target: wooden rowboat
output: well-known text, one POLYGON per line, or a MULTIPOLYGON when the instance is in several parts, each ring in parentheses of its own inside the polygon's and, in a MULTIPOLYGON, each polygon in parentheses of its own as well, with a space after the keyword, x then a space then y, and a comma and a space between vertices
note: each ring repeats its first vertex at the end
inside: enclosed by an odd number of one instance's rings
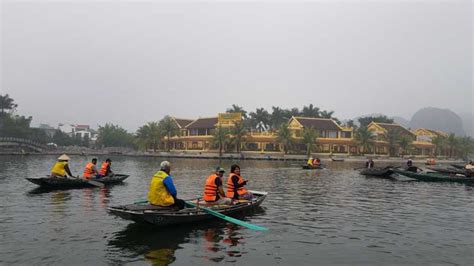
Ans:
POLYGON ((385 168, 366 168, 362 169, 359 173, 362 175, 369 176, 383 177, 388 178, 394 173, 392 169, 393 168, 387 167, 385 168))
MULTIPOLYGON (((267 192, 263 192, 251 191, 255 197, 251 200, 247 201, 243 200, 234 205, 217 205, 213 206, 207 205, 199 205, 196 207, 185 208, 181 210, 177 210, 174 208, 140 204, 134 204, 111 207, 107 208, 108 212, 121 218, 139 223, 143 223, 152 224, 158 226, 166 226, 180 224, 187 224, 199 222, 211 219, 219 219, 199 207, 200 206, 205 207, 224 215, 234 217, 254 210, 258 208, 267 196, 267 192)), ((196 203, 198 200, 192 200, 190 201, 196 203)))
MULTIPOLYGON (((29 181, 42 187, 49 188, 60 188, 58 189, 67 188, 77 188, 90 187, 94 187, 94 185, 88 182, 88 180, 80 178, 72 178, 54 177, 46 176, 48 177, 34 178, 25 178, 29 181)), ((124 180, 130 176, 128 175, 120 174, 116 174, 111 177, 105 177, 97 179, 93 179, 93 181, 103 183, 101 184, 108 185, 120 183, 124 180)))
POLYGON ((435 172, 427 173, 417 173, 409 171, 397 169, 393 169, 393 171, 401 175, 412 178, 422 181, 433 182, 456 182, 470 184, 474 184, 474 177, 470 177, 453 175, 448 175, 440 173, 433 173, 435 172))

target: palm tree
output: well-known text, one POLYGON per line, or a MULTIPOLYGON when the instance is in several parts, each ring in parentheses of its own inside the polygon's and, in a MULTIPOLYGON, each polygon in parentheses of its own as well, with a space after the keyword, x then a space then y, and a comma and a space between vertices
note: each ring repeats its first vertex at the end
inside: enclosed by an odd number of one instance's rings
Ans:
POLYGON ((159 126, 162 132, 163 136, 167 136, 166 143, 166 149, 169 153, 170 149, 170 145, 169 143, 171 137, 177 135, 178 133, 178 128, 173 118, 168 115, 167 115, 159 122, 159 126))
POLYGON ((257 107, 256 112, 252 112, 250 113, 250 117, 253 121, 252 125, 253 124, 257 130, 261 132, 265 131, 269 128, 270 122, 270 114, 263 108, 258 108, 257 107))
POLYGON ((399 138, 399 145, 402 151, 402 156, 411 149, 411 144, 413 140, 409 136, 405 135, 401 135, 399 138))
POLYGON ((452 157, 453 157, 454 153, 454 148, 456 147, 457 141, 456 137, 454 133, 451 133, 447 138, 447 144, 449 148, 449 156, 452 157))
POLYGON ((333 118, 334 111, 328 111, 324 110, 320 112, 320 116, 323 118, 325 118, 329 119, 333 118))
POLYGON ((222 156, 223 150, 225 147, 230 141, 229 133, 229 129, 227 128, 223 128, 220 126, 216 128, 213 134, 213 137, 212 142, 213 146, 217 146, 219 149, 219 158, 223 157, 222 156))
POLYGON ((137 136, 138 142, 141 146, 148 147, 151 145, 153 147, 153 151, 156 152, 156 149, 160 141, 162 136, 162 132, 158 122, 149 122, 145 125, 144 125, 137 130, 137 136))
POLYGON ((19 106, 13 102, 15 101, 11 98, 10 98, 8 94, 4 94, 6 95, 0 95, 0 106, 1 114, 5 114, 5 110, 14 110, 14 109, 19 106))
POLYGON ((244 110, 243 107, 241 107, 235 104, 232 104, 232 107, 227 109, 226 112, 231 113, 241 113, 242 117, 242 118, 246 119, 248 118, 247 111, 244 110))
POLYGON ((464 137, 459 137, 457 140, 457 148, 456 148, 460 155, 463 160, 468 160, 469 153, 470 154, 474 152, 474 140, 470 137, 466 136, 464 137))
POLYGON ((272 106, 272 113, 270 119, 270 124, 271 128, 276 130, 277 129, 281 126, 281 124, 285 123, 289 118, 290 117, 285 114, 285 110, 281 109, 282 108, 272 106))
POLYGON ((446 138, 446 137, 440 135, 435 137, 432 140, 432 144, 436 145, 435 146, 435 156, 439 156, 445 148, 447 139, 446 138))
POLYGON ((400 133, 398 130, 390 129, 387 131, 386 138, 387 143, 388 141, 389 148, 389 152, 390 156, 396 156, 395 151, 396 147, 397 148, 399 140, 400 140, 400 133))
POLYGON ((285 154, 287 154, 291 148, 292 142, 293 144, 293 138, 290 129, 289 129, 287 124, 282 124, 279 129, 277 135, 277 142, 283 145, 284 150, 285 154))
POLYGON ((316 143, 317 138, 317 134, 315 130, 311 127, 309 128, 304 128, 303 133, 303 143, 306 145, 307 149, 307 156, 310 156, 314 147, 316 143))
POLYGON ((373 146, 373 143, 375 139, 375 137, 370 130, 369 131, 367 127, 360 127, 356 132, 354 138, 355 136, 356 141, 362 146, 362 152, 365 154, 369 149, 369 148, 373 146))
POLYGON ((244 124, 245 123, 240 122, 238 124, 237 122, 233 128, 232 128, 230 133, 232 135, 236 145, 236 149, 237 153, 240 153, 242 144, 244 142, 247 135, 248 131, 244 124))
POLYGON ((305 117, 315 118, 320 117, 320 108, 312 106, 314 105, 312 104, 311 104, 307 106, 304 106, 302 110, 301 115, 305 117))

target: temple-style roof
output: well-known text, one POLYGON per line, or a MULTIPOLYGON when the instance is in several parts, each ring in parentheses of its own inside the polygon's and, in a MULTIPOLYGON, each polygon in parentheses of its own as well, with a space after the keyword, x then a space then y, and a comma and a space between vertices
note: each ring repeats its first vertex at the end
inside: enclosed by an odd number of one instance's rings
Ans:
POLYGON ((338 131, 343 129, 332 119, 321 118, 317 118, 297 117, 292 117, 295 119, 304 127, 312 127, 319 130, 331 130, 338 131))
POLYGON ((199 118, 190 123, 185 127, 188 129, 209 128, 214 128, 218 121, 218 119, 217 117, 214 117, 210 118, 199 118))
POLYGON ((421 128, 417 129, 413 132, 417 135, 425 135, 442 136, 447 136, 448 134, 444 132, 438 130, 434 130, 426 128, 421 128))
POLYGON ((185 119, 177 118, 173 117, 173 118, 180 129, 183 128, 184 128, 192 122, 194 121, 191 119, 185 119))
POLYGON ((414 136, 415 134, 409 130, 402 126, 398 124, 380 123, 375 122, 371 122, 369 125, 370 127, 370 124, 373 124, 382 128, 386 131, 393 130, 403 133, 407 135, 414 136))

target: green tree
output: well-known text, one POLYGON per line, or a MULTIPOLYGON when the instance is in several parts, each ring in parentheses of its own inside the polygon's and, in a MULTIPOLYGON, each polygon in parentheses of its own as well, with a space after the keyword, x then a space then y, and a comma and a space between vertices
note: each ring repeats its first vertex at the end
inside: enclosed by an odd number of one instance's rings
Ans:
POLYGON ((457 144, 457 139, 454 133, 450 133, 452 134, 449 134, 446 141, 447 145, 449 148, 449 156, 452 157, 454 156, 454 151, 457 144))
POLYGON ((400 147, 402 152, 402 156, 409 153, 410 150, 412 146, 411 146, 413 139, 406 135, 401 135, 399 138, 399 139, 398 143, 400 147))
POLYGON ((30 126, 31 121, 32 117, 28 117, 16 115, 6 114, 7 113, 0 115, 0 136, 6 137, 29 138, 32 132, 30 126))
POLYGON ((394 121, 395 120, 391 119, 384 115, 380 115, 378 116, 370 116, 362 117, 358 119, 360 125, 358 126, 363 127, 367 127, 371 122, 384 123, 393 123, 394 121))
POLYGON ((398 147, 400 139, 400 132, 397 130, 393 129, 389 129, 386 134, 385 138, 388 143, 389 147, 389 155, 392 156, 396 156, 396 150, 398 147))
POLYGON ((150 145, 155 153, 159 144, 162 137, 162 132, 159 126, 159 122, 148 122, 148 123, 142 126, 138 129, 136 134, 139 146, 145 148, 146 151, 150 145))
POLYGON ((310 127, 311 128, 304 128, 303 133, 303 143, 306 145, 307 149, 307 156, 310 156, 311 152, 312 153, 314 146, 315 148, 317 138, 317 134, 315 130, 314 129, 310 127))
POLYGON ((277 133, 277 142, 281 144, 282 144, 285 154, 287 154, 291 149, 291 147, 293 143, 293 137, 289 128, 287 124, 282 124, 279 129, 277 133))
POLYGON ((238 123, 236 123, 234 127, 230 130, 232 131, 230 132, 233 137, 233 141, 235 142, 236 148, 237 153, 240 153, 242 145, 245 140, 248 133, 248 129, 245 127, 244 123, 240 122, 238 123))
POLYGON ((244 110, 243 107, 239 106, 235 104, 232 104, 232 107, 227 109, 226 112, 231 113, 241 113, 242 117, 242 118, 246 119, 248 118, 247 111, 244 110))
POLYGON ((70 136, 63 132, 59 130, 56 130, 52 138, 52 142, 60 146, 69 146, 73 144, 72 138, 70 136))
POLYGON ((6 95, 0 95, 0 109, 2 116, 5 112, 5 110, 14 110, 14 109, 19 106, 13 102, 15 101, 11 98, 10 98, 8 94, 4 94, 6 95))
POLYGON ((368 152, 369 150, 373 145, 375 138, 375 137, 370 130, 369 131, 367 127, 360 127, 356 132, 354 138, 355 136, 355 139, 362 148, 362 153, 364 154, 368 152))
POLYGON ((435 146, 435 156, 440 156, 443 150, 445 149, 447 140, 446 137, 442 136, 437 136, 432 139, 432 144, 436 145, 435 146))
POLYGON ((301 112, 301 115, 305 117, 313 118, 317 118, 320 117, 320 108, 312 106, 314 105, 312 104, 311 104, 307 106, 304 106, 301 112))
POLYGON ((177 135, 179 131, 177 126, 175 122, 172 118, 171 116, 167 115, 159 122, 159 127, 161 128, 163 136, 166 136, 166 149, 169 153, 170 149, 170 138, 177 135))
POLYGON ((271 129, 275 130, 279 128, 283 123, 287 122, 290 117, 289 115, 288 117, 288 112, 278 107, 272 106, 272 112, 270 116, 270 125, 271 129))
POLYGON ((270 114, 263 108, 258 108, 257 107, 256 112, 251 112, 250 114, 250 118, 252 122, 252 126, 257 130, 261 132, 265 131, 269 129, 270 121, 270 114))
POLYGON ((98 133, 97 143, 105 147, 133 147, 133 139, 134 139, 133 135, 129 133, 121 127, 117 125, 107 123, 103 126, 99 126, 98 133))
POLYGON ((226 145, 230 143, 230 133, 228 128, 223 128, 220 126, 215 129, 215 130, 213 134, 212 144, 213 146, 218 148, 219 150, 219 158, 223 157, 222 156, 223 150, 225 149, 226 145))
POLYGON ((468 160, 470 158, 468 158, 470 154, 474 153, 474 140, 470 137, 466 136, 464 137, 459 137, 457 140, 457 148, 456 148, 459 153, 460 157, 464 160, 468 160))

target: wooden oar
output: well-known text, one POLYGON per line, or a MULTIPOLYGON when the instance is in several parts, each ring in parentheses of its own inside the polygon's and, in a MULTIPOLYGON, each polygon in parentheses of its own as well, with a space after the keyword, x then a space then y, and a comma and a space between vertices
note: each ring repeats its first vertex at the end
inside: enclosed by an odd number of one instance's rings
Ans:
MULTIPOLYGON (((205 211, 205 212, 214 216, 222 219, 235 224, 240 225, 253 230, 260 231, 264 231, 268 230, 267 228, 260 226, 251 224, 234 218, 225 215, 211 209, 200 206, 198 207, 202 209, 205 211)), ((197 207, 197 205, 191 202, 187 201, 186 204, 192 207, 197 207)))
MULTIPOLYGON (((102 188, 105 186, 103 183, 92 180, 83 179, 86 181, 86 182, 94 186, 102 188)), ((80 179, 82 178, 79 177, 74 177, 80 179)))

